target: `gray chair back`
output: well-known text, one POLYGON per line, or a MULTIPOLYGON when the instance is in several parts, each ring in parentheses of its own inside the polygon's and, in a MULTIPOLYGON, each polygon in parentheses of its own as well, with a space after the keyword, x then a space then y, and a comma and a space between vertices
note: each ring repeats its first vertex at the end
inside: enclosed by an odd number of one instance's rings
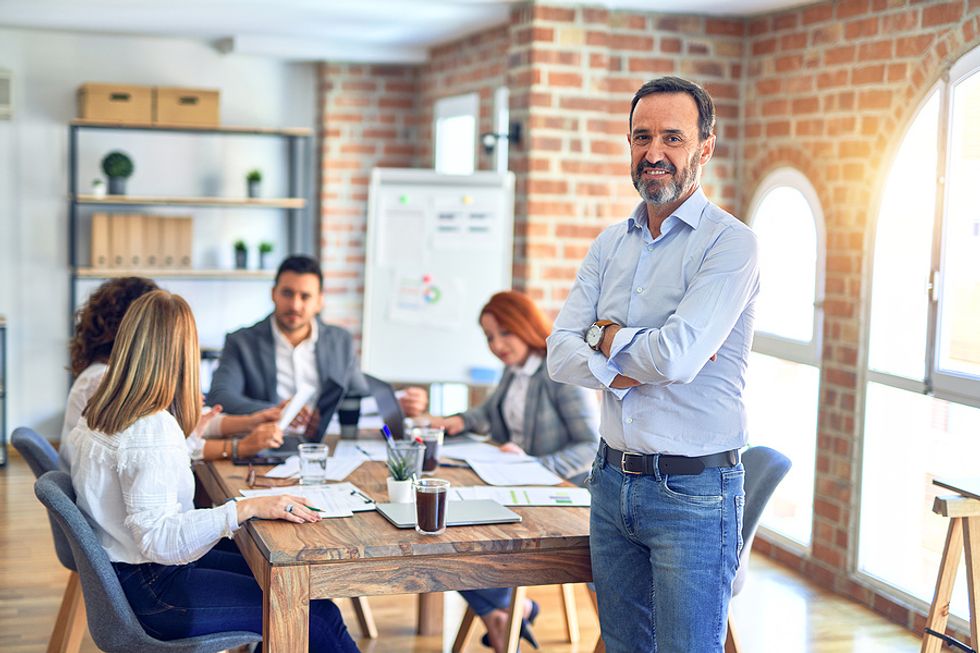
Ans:
POLYGON ((744 451, 741 458, 745 472, 744 481, 745 499, 742 530, 743 546, 739 561, 739 568, 733 583, 733 595, 741 591, 746 579, 750 553, 763 511, 776 488, 788 472, 792 465, 791 461, 783 454, 769 447, 755 446, 744 451))
MULTIPOLYGON (((60 469, 60 462, 59 455, 49 442, 33 430, 27 427, 19 427, 12 432, 11 442, 14 447, 27 462, 36 478, 40 478, 46 472, 60 469)), ((57 556, 62 565, 71 571, 76 571, 75 564, 69 544, 62 531, 50 513, 48 515, 57 556)))
POLYGON ((75 495, 69 474, 57 470, 45 473, 35 482, 35 494, 65 533, 77 565, 87 610, 89 631, 95 644, 105 653, 128 653, 134 651, 145 653, 212 653, 256 642, 261 638, 255 633, 240 631, 218 633, 168 641, 157 640, 146 633, 132 610, 108 556, 86 518, 75 503, 75 495))

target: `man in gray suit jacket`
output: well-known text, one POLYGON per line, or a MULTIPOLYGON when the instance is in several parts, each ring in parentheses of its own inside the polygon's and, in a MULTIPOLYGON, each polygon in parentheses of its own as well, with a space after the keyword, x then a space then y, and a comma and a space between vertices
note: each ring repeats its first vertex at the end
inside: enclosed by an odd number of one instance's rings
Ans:
POLYGON ((272 292, 275 309, 272 314, 256 324, 227 335, 219 365, 214 373, 208 397, 209 405, 220 404, 228 414, 245 414, 273 406, 291 397, 300 385, 309 384, 317 388, 315 407, 319 417, 315 434, 322 436, 340 401, 346 396, 359 398, 370 393, 355 356, 351 334, 344 329, 323 323, 318 316, 323 306, 322 273, 317 261, 305 256, 290 256, 280 265, 272 292))

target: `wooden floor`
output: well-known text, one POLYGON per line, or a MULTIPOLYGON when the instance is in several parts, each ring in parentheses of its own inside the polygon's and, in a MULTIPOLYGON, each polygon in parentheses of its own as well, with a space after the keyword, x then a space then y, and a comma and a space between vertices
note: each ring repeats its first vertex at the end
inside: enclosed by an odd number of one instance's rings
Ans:
MULTIPOLYGON (((910 633, 889 623, 863 607, 808 585, 802 578, 760 557, 755 558, 745 591, 734 600, 734 614, 745 653, 911 653, 919 650, 918 640, 910 633)), ((56 560, 44 510, 32 493, 33 476, 25 463, 16 454, 6 468, 0 468, 0 651, 7 653, 44 652, 68 574, 56 560)), ((365 653, 435 653, 440 651, 441 637, 415 637, 414 632, 414 598, 406 596, 371 598, 371 604, 380 633, 379 639, 358 642, 365 653)), ((597 620, 582 585, 577 595, 581 639, 578 645, 564 644, 557 587, 532 588, 528 594, 542 604, 543 613, 534 627, 543 651, 559 653, 586 653, 592 651, 598 632, 597 620)), ((348 624, 356 624, 347 601, 340 602, 348 624)), ((85 653, 99 651, 87 635, 81 649, 85 653)), ((470 651, 486 651, 475 638, 470 651)))

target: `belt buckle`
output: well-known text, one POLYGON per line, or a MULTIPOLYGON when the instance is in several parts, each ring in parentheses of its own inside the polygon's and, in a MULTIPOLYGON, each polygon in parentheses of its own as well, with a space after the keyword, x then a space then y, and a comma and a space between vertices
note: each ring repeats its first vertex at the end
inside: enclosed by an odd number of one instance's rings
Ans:
POLYGON ((624 474, 639 475, 643 475, 642 465, 642 461, 644 454, 635 452, 625 451, 624 450, 621 461, 621 470, 624 474), (641 460, 641 467, 640 471, 633 471, 627 468, 627 458, 631 456, 641 460))

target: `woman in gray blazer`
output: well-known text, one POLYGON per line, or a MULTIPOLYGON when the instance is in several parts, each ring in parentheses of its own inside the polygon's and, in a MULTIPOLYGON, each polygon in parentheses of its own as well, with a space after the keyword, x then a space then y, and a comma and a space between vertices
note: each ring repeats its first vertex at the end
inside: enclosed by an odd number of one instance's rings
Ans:
MULTIPOLYGON (((484 403, 464 413, 447 417, 431 417, 433 426, 443 426, 450 436, 466 431, 490 435, 504 450, 534 456, 546 467, 566 479, 587 470, 595 455, 598 444, 598 413, 596 397, 586 388, 558 383, 549 377, 545 361, 547 336, 551 333, 552 324, 528 296, 516 291, 496 293, 481 311, 479 321, 491 350, 506 366, 501 382, 484 403)), ((482 642, 499 653, 505 649, 507 611, 512 593, 508 587, 460 592, 474 611, 484 622, 488 632, 482 642)), ((524 610, 525 620, 521 634, 537 649, 529 624, 537 617, 538 605, 530 600, 524 610)))

